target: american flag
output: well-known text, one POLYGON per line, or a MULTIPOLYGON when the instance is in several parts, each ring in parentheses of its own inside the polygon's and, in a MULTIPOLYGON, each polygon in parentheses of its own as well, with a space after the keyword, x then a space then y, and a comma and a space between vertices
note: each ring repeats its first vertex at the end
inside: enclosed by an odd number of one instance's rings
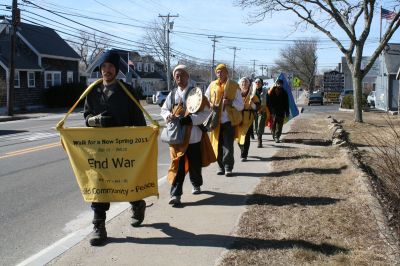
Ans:
POLYGON ((382 19, 393 20, 394 18, 397 14, 398 13, 388 10, 387 10, 383 8, 381 8, 381 17, 382 19))

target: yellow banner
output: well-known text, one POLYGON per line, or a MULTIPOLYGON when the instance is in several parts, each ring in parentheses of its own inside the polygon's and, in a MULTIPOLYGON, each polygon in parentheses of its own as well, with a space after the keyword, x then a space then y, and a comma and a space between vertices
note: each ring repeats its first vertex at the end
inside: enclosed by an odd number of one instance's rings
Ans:
POLYGON ((127 127, 105 128, 59 128, 62 143, 69 157, 70 161, 81 191, 85 201, 92 202, 115 202, 122 201, 127 202, 139 200, 152 195, 158 196, 157 171, 157 163, 158 149, 157 140, 159 127, 155 126, 148 126, 144 127, 127 127))

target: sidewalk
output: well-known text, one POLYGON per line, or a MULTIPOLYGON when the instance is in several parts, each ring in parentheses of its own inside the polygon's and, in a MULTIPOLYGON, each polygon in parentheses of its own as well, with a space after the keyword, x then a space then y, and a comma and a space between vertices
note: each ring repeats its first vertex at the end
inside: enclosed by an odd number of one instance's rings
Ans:
MULTIPOLYGON (((40 108, 42 109, 33 110, 29 112, 19 113, 14 114, 13 116, 9 116, 5 114, 0 114, 0 122, 4 122, 18 120, 35 118, 48 116, 50 114, 66 114, 68 110, 68 108, 40 108)), ((82 108, 76 108, 73 112, 78 112, 82 111, 82 108)))
MULTIPOLYGON (((91 247, 87 238, 82 241, 51 262, 50 265, 188 265, 213 265, 236 237, 232 236, 241 214, 246 210, 246 199, 263 176, 270 171, 270 163, 265 163, 277 150, 288 145, 283 143, 277 144, 272 142, 270 134, 265 134, 263 138, 265 148, 256 148, 256 141, 252 140, 248 162, 240 162, 237 145, 235 143, 235 158, 234 177, 216 176, 216 164, 203 169, 204 184, 202 188, 204 193, 197 195, 192 195, 190 182, 187 177, 184 187, 184 193, 182 197, 183 208, 174 208, 168 205, 169 193, 169 186, 163 178, 159 185, 160 198, 147 198, 147 204, 152 206, 147 208, 143 226, 139 228, 130 227, 130 213, 128 209, 106 223, 109 241, 104 247, 91 247)), ((289 129, 291 121, 284 128, 285 132, 289 129)))

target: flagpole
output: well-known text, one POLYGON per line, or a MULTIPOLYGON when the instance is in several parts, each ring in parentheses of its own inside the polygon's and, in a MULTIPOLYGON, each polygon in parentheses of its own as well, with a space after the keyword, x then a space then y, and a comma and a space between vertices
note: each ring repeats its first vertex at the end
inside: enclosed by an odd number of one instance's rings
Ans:
MULTIPOLYGON (((383 66, 383 57, 384 59, 383 53, 383 49, 380 54, 380 70, 381 78, 380 76, 381 82, 381 86, 385 94, 386 93, 388 92, 385 92, 386 89, 384 85, 384 78, 383 71, 384 73, 383 66)), ((381 45, 382 37, 382 5, 381 3, 380 10, 380 43, 381 45)), ((385 105, 387 106, 387 102, 385 105)), ((382 4, 382 1, 381 2, 382 4)))
POLYGON ((380 43, 382 39, 382 4, 380 7, 380 43))

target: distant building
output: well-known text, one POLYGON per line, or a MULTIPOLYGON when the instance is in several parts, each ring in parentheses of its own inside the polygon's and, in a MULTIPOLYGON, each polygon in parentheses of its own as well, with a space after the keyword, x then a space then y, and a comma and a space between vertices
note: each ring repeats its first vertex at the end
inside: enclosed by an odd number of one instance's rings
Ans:
MULTIPOLYGON (((27 109, 43 106, 44 94, 47 89, 53 86, 68 83, 79 82, 79 64, 80 56, 52 29, 45 27, 33 25, 25 23, 21 23, 17 28, 16 39, 15 73, 14 78, 14 101, 13 105, 16 110, 27 109)), ((5 19, 0 24, 0 109, 6 105, 7 97, 7 89, 9 82, 10 48, 10 21, 5 19)))
POLYGON ((398 111, 399 89, 399 83, 396 79, 396 74, 399 75, 400 61, 400 44, 391 44, 387 44, 387 45, 383 52, 382 61, 382 65, 380 73, 376 78, 376 96, 375 107, 382 110, 389 111, 398 111))
MULTIPOLYGON (((365 94, 369 93, 370 91, 375 90, 376 83, 376 79, 380 74, 380 61, 378 58, 364 78, 362 82, 362 89, 365 94)), ((344 89, 348 89, 353 90, 353 84, 352 75, 349 68, 348 67, 345 57, 342 57, 342 61, 340 65, 341 69, 338 71, 343 72, 344 76, 344 89)), ((362 57, 361 65, 361 69, 363 69, 370 57, 366 56, 362 57)))

